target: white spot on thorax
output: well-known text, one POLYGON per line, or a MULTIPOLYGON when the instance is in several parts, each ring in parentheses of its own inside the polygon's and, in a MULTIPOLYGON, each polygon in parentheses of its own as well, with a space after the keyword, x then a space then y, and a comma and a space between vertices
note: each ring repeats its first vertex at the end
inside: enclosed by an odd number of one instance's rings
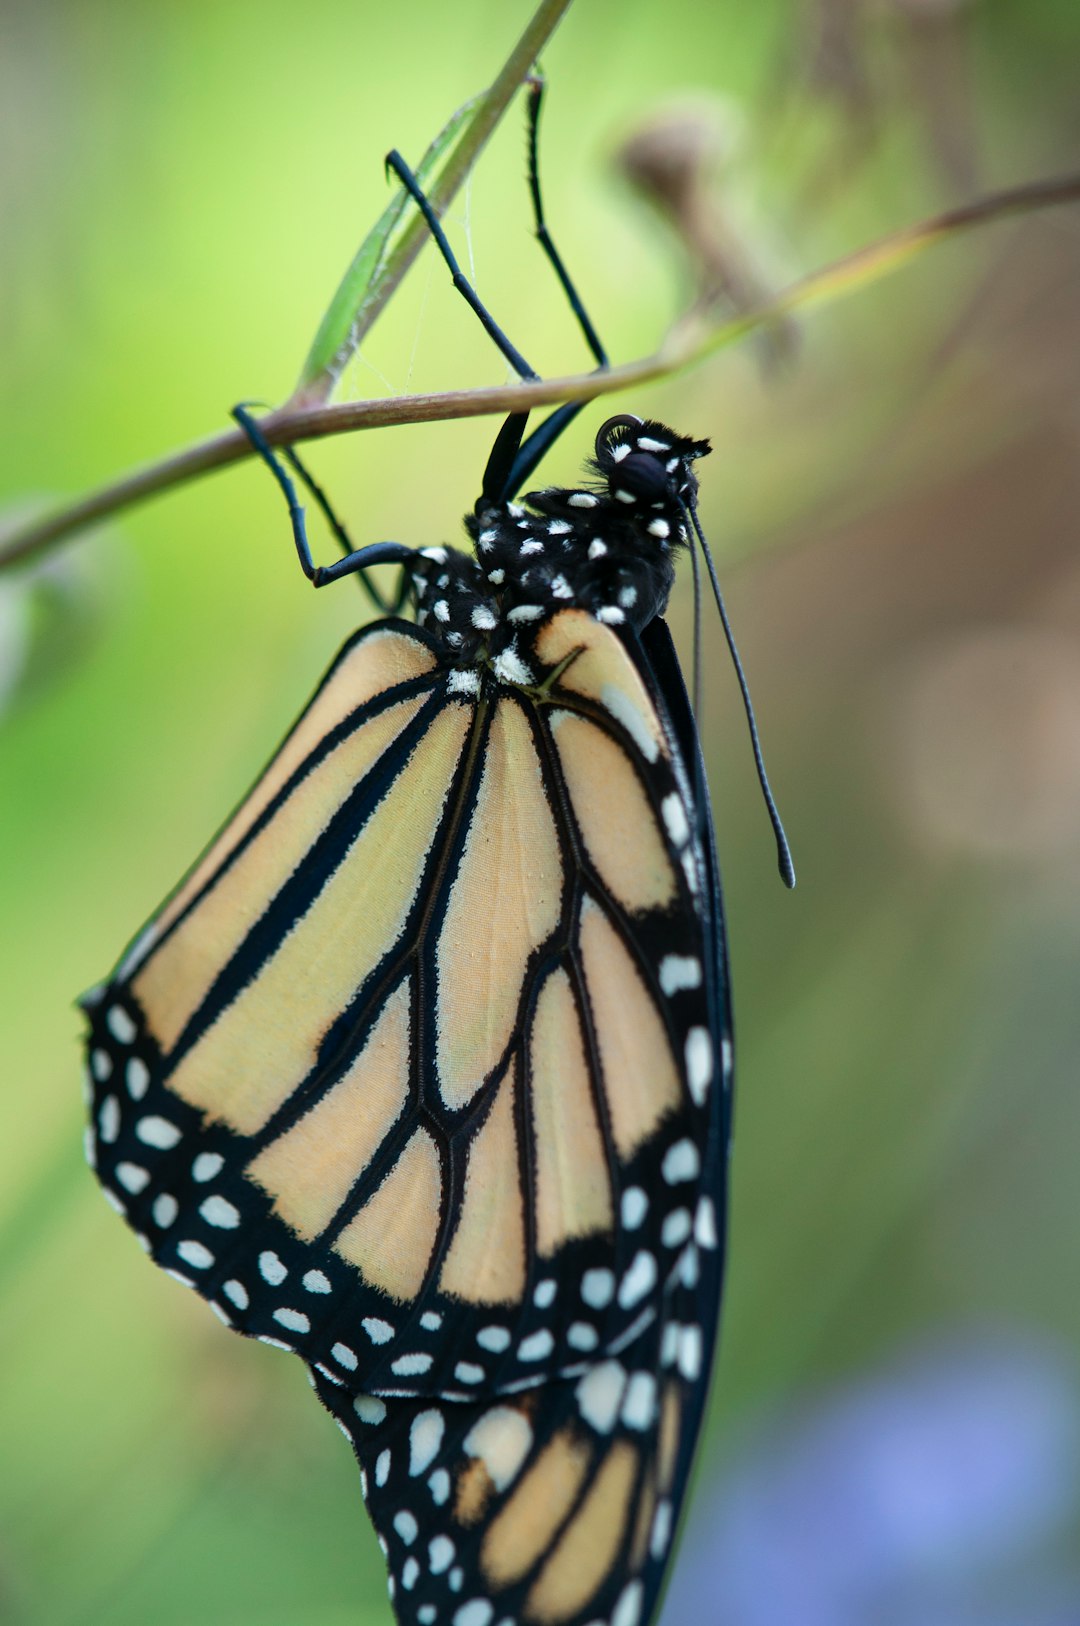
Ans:
POLYGON ((480 680, 478 671, 473 669, 451 671, 448 677, 447 686, 449 693, 474 695, 479 692, 480 680))
POLYGON ((498 654, 492 663, 492 668, 497 678, 501 681, 513 684, 532 684, 534 675, 532 670, 521 658, 512 646, 498 654))
POLYGON ((597 507, 598 499, 594 494, 583 492, 570 493, 567 499, 569 506, 583 509, 597 507))
POLYGON ((606 555, 608 551, 607 544, 602 540, 598 538, 589 543, 588 556, 591 561, 602 557, 606 555))

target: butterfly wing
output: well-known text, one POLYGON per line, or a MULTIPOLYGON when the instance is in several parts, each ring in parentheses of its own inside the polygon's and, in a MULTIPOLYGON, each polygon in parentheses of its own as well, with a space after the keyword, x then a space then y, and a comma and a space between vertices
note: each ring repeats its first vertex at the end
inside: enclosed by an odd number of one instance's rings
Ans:
POLYGON ((534 650, 545 677, 527 688, 445 668, 418 629, 387 622, 352 639, 250 797, 88 1005, 94 1103, 91 1147, 103 1185, 161 1265, 199 1290, 237 1329, 300 1352, 359 1457, 372 1516, 387 1547, 400 1620, 566 1622, 647 1619, 660 1582, 698 1428, 718 1303, 730 1038, 714 864, 686 695, 672 684, 662 635, 646 651, 579 611, 563 611, 540 628, 534 650))
MULTIPOLYGON (((667 630, 650 631, 646 650, 569 611, 555 622, 538 649, 550 671, 573 657, 540 704, 525 702, 547 800, 556 818, 566 877, 563 930, 533 965, 520 1031, 524 1110, 526 1229, 531 1239, 533 1316, 522 1306, 516 1346, 554 1344, 554 1370, 528 1378, 510 1364, 467 1400, 451 1394, 408 1400, 387 1392, 354 1393, 317 1375, 316 1388, 358 1453, 365 1496, 390 1568, 395 1609, 401 1622, 546 1626, 636 1626, 650 1619, 660 1590, 700 1428, 720 1293, 730 1053, 726 969, 708 816, 693 818, 696 736, 667 630), (599 1238, 607 1256, 577 1251, 599 1238)), ((508 903, 491 875, 491 913, 508 903)))

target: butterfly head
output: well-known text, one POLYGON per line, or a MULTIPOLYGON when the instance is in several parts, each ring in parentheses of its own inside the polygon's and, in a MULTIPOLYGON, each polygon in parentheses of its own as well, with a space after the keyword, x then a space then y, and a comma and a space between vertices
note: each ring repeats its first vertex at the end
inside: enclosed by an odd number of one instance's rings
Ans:
POLYGON ((594 468, 606 484, 608 495, 629 510, 635 507, 656 510, 693 505, 696 500, 698 485, 692 464, 711 450, 709 442, 680 436, 662 424, 625 415, 610 418, 601 427, 596 437, 594 468))

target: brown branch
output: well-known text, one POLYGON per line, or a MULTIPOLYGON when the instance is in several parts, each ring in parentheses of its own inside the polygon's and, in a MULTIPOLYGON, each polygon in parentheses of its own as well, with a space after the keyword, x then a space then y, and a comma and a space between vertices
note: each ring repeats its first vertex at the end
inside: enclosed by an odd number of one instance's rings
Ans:
MULTIPOLYGON (((505 413, 574 399, 587 400, 669 376, 795 308, 842 295, 900 267, 922 249, 979 224, 1023 212, 1080 200, 1080 175, 1013 188, 892 233, 795 282, 769 304, 716 327, 702 310, 690 311, 673 329, 657 353, 604 372, 490 388, 281 410, 261 421, 270 444, 281 445, 374 427, 505 413)), ((41 520, 12 530, 0 543, 0 569, 25 562, 59 540, 137 502, 251 455, 251 445, 239 430, 232 430, 133 474, 41 520)))

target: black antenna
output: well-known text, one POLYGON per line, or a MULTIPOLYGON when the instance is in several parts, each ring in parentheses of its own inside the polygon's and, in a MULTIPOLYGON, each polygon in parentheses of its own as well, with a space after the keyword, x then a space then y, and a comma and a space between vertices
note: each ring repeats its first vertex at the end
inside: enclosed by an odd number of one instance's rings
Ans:
POLYGON ((719 614, 743 699, 759 781, 776 839, 779 871, 785 885, 791 889, 797 884, 790 848, 769 783, 764 763, 757 726, 746 678, 724 602, 711 552, 701 528, 695 507, 680 500, 680 507, 692 526, 706 564, 719 614))

